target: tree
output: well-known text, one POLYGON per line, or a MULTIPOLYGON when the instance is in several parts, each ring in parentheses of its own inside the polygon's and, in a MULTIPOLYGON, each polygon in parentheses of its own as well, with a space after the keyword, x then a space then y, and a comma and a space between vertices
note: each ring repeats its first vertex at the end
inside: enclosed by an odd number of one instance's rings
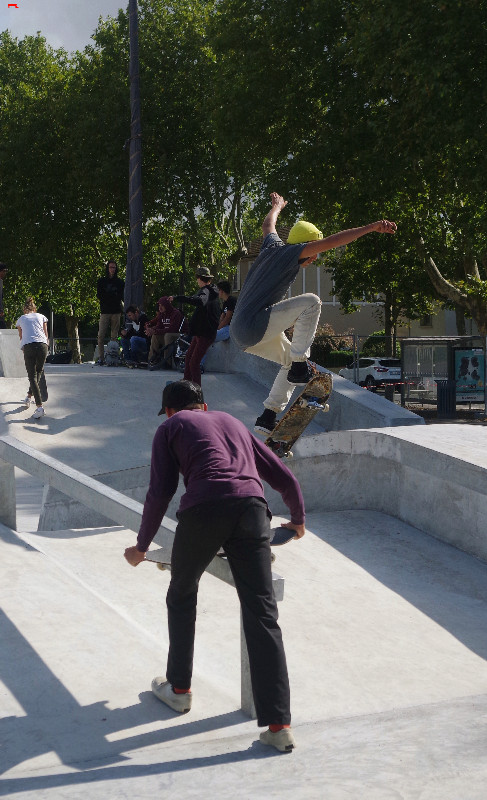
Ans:
MULTIPOLYGON (((306 214, 328 231, 330 222, 346 227, 387 215, 401 223, 394 245, 395 257, 408 268, 391 276, 390 294, 397 293, 404 275, 403 297, 410 291, 408 274, 413 270, 424 301, 432 294, 419 276, 424 264, 440 264, 445 276, 433 285, 440 296, 464 306, 484 331, 486 306, 484 301, 486 220, 483 181, 486 163, 484 76, 487 70, 484 37, 487 9, 479 0, 451 3, 416 0, 399 6, 392 0, 341 2, 314 0, 304 3, 293 0, 269 1, 264 9, 257 0, 223 0, 219 7, 215 49, 223 60, 222 114, 228 134, 236 116, 235 149, 249 161, 266 157, 274 187, 294 201, 294 211, 306 214), (446 283, 456 287, 454 294, 446 283)), ((386 258, 382 258, 383 269, 367 270, 368 290, 373 293, 387 289, 386 258)), ((348 279, 350 296, 360 296, 364 283, 358 269, 348 279), (355 274, 357 281, 354 291, 350 285, 355 274)))

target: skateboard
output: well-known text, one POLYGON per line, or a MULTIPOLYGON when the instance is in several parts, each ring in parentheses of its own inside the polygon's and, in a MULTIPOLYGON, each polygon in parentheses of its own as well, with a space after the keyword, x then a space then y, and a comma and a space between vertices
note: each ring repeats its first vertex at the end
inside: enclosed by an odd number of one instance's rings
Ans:
MULTIPOLYGON (((281 546, 291 541, 296 535, 296 531, 280 526, 274 529, 271 529, 271 536, 270 543, 271 547, 277 546, 281 546)), ((145 560, 156 563, 158 568, 162 570, 170 570, 171 566, 170 562, 164 560, 166 556, 164 552, 159 550, 155 550, 146 552, 145 560)), ((226 554, 221 549, 216 555, 221 558, 226 558, 226 554)), ((272 553, 272 561, 274 561, 275 557, 272 553)))
POLYGON ((292 457, 292 447, 319 411, 329 411, 327 402, 332 390, 332 375, 328 373, 319 373, 310 380, 267 438, 264 443, 279 457, 292 457))
POLYGON ((296 535, 296 531, 282 526, 280 526, 274 529, 271 529, 271 537, 270 544, 272 547, 277 546, 281 546, 293 540, 296 535))
POLYGON ((171 566, 171 563, 164 560, 167 557, 164 551, 159 550, 147 551, 144 560, 149 561, 156 563, 158 569, 163 570, 170 570, 171 566))

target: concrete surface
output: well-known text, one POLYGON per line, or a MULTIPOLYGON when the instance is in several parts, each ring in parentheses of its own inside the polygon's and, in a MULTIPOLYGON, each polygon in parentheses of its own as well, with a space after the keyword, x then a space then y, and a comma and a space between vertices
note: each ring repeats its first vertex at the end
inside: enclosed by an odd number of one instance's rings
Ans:
MULTIPOLYGON (((305 437, 296 446, 292 469, 302 484, 307 509, 312 510, 366 509, 383 511, 487 561, 487 429, 473 426, 449 425, 450 426, 402 427, 333 432, 305 437)), ((279 510, 283 509, 282 503, 276 503, 279 510)))
MULTIPOLYGON (((317 424, 325 430, 341 430, 397 426, 424 425, 424 419, 374 393, 370 392, 339 376, 334 374, 334 397, 328 414, 316 417, 317 424)), ((277 365, 251 354, 245 353, 238 349, 231 340, 216 343, 209 349, 205 363, 209 372, 240 373, 259 383, 270 387, 276 376, 278 369, 277 365)))
MULTIPOLYGON (((164 601, 169 575, 148 562, 132 570, 122 558, 123 549, 134 542, 135 534, 119 526, 35 532, 35 502, 40 496, 38 484, 17 472, 19 519, 28 522, 31 532, 17 533, 1 526, 0 637, 0 796, 25 799, 76 800, 82 797, 142 800, 169 793, 174 800, 283 797, 341 800, 484 800, 487 775, 485 732, 487 705, 487 564, 383 512, 363 509, 316 510, 307 515, 307 537, 277 550, 276 568, 287 580, 280 612, 290 670, 294 729, 299 747, 284 756, 257 743, 257 727, 240 712, 238 604, 233 590, 205 573, 200 588, 192 712, 178 718, 150 694, 150 680, 164 671, 167 648, 164 601)), ((90 475, 147 465, 161 390, 171 373, 48 366, 50 398, 43 421, 29 422, 30 412, 18 407, 25 392, 25 379, 0 379, 0 408, 7 417, 0 429, 90 475)), ((435 458, 445 455, 444 469, 453 483, 464 467, 485 469, 483 429, 452 425, 434 446, 430 426, 385 430, 380 460, 403 443, 435 458)), ((205 374, 202 385, 211 406, 223 406, 251 426, 266 390, 243 376, 205 374)), ((292 464, 328 460, 321 450, 327 436, 315 428, 302 444, 307 453, 292 464)), ((359 450, 365 448, 361 431, 353 433, 359 450)), ((342 478, 353 498, 354 485, 344 472, 342 478)), ((377 431, 368 431, 369 439, 378 447, 377 431)), ((433 492, 432 514, 438 502, 433 492)))
POLYGON ((22 350, 20 348, 20 342, 17 329, 0 329, 0 377, 5 377, 12 378, 26 376, 26 371, 22 350))

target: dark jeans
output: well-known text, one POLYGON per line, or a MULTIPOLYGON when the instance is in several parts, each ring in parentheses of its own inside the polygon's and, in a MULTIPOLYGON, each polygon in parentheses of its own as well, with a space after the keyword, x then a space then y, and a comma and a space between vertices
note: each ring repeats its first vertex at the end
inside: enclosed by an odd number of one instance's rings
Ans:
POLYGON ((124 360, 133 360, 137 362, 146 361, 147 359, 147 340, 143 337, 135 336, 135 335, 129 338, 123 337, 121 339, 121 344, 124 360))
POLYGON ((189 380, 201 386, 201 372, 200 368, 201 360, 215 339, 215 337, 209 338, 198 336, 193 336, 191 343, 186 355, 185 362, 184 379, 189 380))
POLYGON ((39 382, 43 373, 45 363, 48 352, 48 348, 47 344, 40 342, 35 342, 24 345, 23 350, 24 360, 31 390, 37 407, 42 406, 42 401, 39 386, 39 382))
POLYGON ((249 658, 252 687, 259 726, 274 724, 290 724, 290 693, 285 654, 278 619, 277 603, 273 594, 269 537, 269 519, 265 502, 258 498, 250 497, 202 504, 180 513, 172 553, 171 579, 166 599, 168 612, 169 648, 166 678, 176 688, 187 689, 191 686, 198 586, 202 574, 222 545, 231 568, 240 602, 244 630, 249 658))

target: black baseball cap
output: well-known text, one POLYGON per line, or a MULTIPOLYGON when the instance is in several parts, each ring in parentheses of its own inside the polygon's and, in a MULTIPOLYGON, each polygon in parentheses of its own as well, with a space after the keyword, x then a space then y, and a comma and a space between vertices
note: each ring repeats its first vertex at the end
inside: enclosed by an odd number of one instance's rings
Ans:
POLYGON ((197 384, 187 380, 183 380, 167 383, 163 390, 162 397, 162 407, 157 415, 165 414, 166 407, 179 411, 193 404, 204 404, 204 399, 201 387, 197 384))

